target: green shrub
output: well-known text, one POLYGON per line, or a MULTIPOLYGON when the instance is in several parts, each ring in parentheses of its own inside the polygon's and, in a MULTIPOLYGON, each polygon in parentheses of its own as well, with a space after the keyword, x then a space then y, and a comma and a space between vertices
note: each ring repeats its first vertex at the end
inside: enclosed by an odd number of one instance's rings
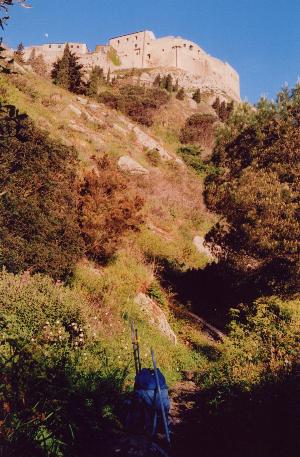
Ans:
POLYGON ((111 46, 107 54, 107 58, 116 66, 120 66, 121 65, 121 61, 119 56, 118 55, 116 50, 112 47, 111 46))
POLYGON ((211 164, 210 163, 206 163, 202 160, 201 156, 202 150, 194 146, 185 145, 187 146, 180 147, 177 152, 188 166, 195 170, 198 175, 202 176, 208 174, 212 175, 214 173, 218 173, 218 169, 211 164))
POLYGON ((32 277, 28 274, 16 276, 3 272, 0 276, 0 309, 1 313, 0 326, 1 337, 0 352, 0 418, 1 424, 0 445, 6 457, 21 455, 25 457, 69 456, 74 455, 89 457, 98 455, 99 440, 104 450, 116 425, 115 412, 126 375, 126 369, 120 368, 110 362, 101 344, 91 338, 90 329, 85 311, 87 307, 84 297, 78 292, 54 283, 49 278, 38 275, 32 277), (85 443, 89 440, 88 449, 85 443))
POLYGON ((237 385, 242 389, 248 389, 252 386, 260 384, 270 378, 276 379, 291 373, 297 361, 300 335, 299 299, 285 303, 279 297, 260 298, 251 306, 244 306, 237 310, 232 310, 235 319, 231 322, 229 335, 225 340, 222 357, 210 373, 207 380, 210 386, 219 386, 221 392, 225 393, 237 385))
POLYGON ((82 245, 77 218, 77 197, 76 178, 77 158, 74 150, 49 139, 46 134, 36 129, 26 115, 20 115, 14 107, 9 107, 0 113, 0 219, 0 236, 1 240, 0 259, 0 267, 5 266, 9 271, 18 272, 29 269, 34 272, 41 272, 48 273, 56 278, 64 278, 70 274, 74 264, 80 256, 82 251, 82 245))
POLYGON ((159 151, 156 149, 152 149, 147 151, 146 155, 148 159, 151 164, 152 165, 156 167, 160 165, 161 161, 161 157, 159 151))
POLYGON ((169 95, 165 90, 158 88, 147 88, 131 85, 127 85, 118 89, 100 93, 97 100, 112 108, 117 109, 127 115, 135 121, 143 125, 150 126, 153 124, 153 116, 154 112, 167 103, 169 99, 169 95))

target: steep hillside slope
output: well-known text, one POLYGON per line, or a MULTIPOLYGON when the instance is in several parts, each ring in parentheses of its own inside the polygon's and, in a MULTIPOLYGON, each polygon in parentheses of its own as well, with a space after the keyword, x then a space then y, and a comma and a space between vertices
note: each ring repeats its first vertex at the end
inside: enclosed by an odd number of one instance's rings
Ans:
POLYGON ((144 223, 140 231, 133 233, 122 242, 113 261, 101 267, 85 259, 78 265, 71 286, 81 290, 90 302, 96 317, 95 334, 120 363, 125 365, 131 360, 128 327, 128 319, 133 318, 137 321, 141 336, 141 353, 146 364, 150 363, 148 347, 152 346, 157 350, 159 363, 167 373, 169 380, 176 380, 183 370, 198 370, 208 363, 205 352, 193 351, 190 347, 205 347, 213 343, 201 332, 201 326, 190 322, 186 316, 174 311, 179 305, 168 290, 164 290, 159 281, 158 270, 166 263, 176 269, 203 268, 209 260, 204 250, 193 242, 196 236, 204 236, 214 219, 206 210, 202 201, 202 183, 200 178, 186 167, 176 153, 179 144, 178 133, 188 115, 211 108, 203 103, 199 108, 192 100, 179 101, 173 97, 167 106, 158 111, 152 128, 144 128, 134 123, 122 114, 83 96, 76 96, 55 86, 49 81, 29 72, 23 75, 15 75, 1 78, 0 85, 2 96, 22 112, 26 112, 40 128, 49 132, 50 136, 76 148, 80 157, 82 169, 95 167, 92 158, 106 154, 116 159, 145 201, 143 213, 144 223))

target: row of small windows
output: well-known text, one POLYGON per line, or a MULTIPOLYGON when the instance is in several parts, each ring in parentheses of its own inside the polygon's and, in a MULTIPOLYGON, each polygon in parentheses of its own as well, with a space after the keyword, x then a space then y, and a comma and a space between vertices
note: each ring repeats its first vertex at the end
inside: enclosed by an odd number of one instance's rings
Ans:
MULTIPOLYGON (((74 48, 75 47, 79 49, 80 47, 80 45, 75 45, 77 46, 71 45, 70 44, 70 48, 74 48)), ((57 45, 57 46, 59 49, 63 47, 61 46, 65 46, 63 45, 57 45)), ((49 45, 49 48, 52 48, 52 45, 49 45)))

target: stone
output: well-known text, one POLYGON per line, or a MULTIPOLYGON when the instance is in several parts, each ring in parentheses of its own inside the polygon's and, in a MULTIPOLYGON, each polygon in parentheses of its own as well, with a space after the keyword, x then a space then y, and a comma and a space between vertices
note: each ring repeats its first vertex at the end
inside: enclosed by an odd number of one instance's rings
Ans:
POLYGON ((148 149, 153 150, 153 149, 157 150, 159 154, 162 159, 168 161, 173 159, 171 155, 154 139, 149 135, 143 131, 140 127, 136 126, 135 125, 132 129, 136 136, 137 141, 144 147, 148 149))
POLYGON ((168 338, 175 344, 177 343, 177 337, 172 329, 169 324, 165 314, 162 309, 158 306, 156 302, 144 293, 139 293, 135 298, 135 303, 140 306, 141 310, 146 314, 150 323, 156 327, 163 334, 168 338))
POLYGON ((78 107, 72 104, 69 104, 68 107, 68 109, 78 116, 81 116, 82 112, 78 107))
POLYGON ((194 237, 193 242, 194 245, 199 253, 206 255, 210 260, 215 260, 215 258, 208 246, 205 244, 205 240, 202 236, 198 236, 198 235, 194 237))
POLYGON ((130 157, 128 156, 122 156, 118 161, 118 165, 121 170, 129 172, 133 174, 139 174, 144 175, 149 174, 149 170, 148 170, 141 165, 136 161, 130 157))

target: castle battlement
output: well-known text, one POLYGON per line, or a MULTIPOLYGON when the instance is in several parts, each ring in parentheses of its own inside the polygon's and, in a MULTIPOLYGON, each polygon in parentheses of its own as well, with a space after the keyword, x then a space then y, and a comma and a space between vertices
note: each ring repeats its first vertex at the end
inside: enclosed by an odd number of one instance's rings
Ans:
MULTIPOLYGON (((77 55, 87 71, 98 64, 106 71, 111 70, 140 69, 144 68, 153 69, 165 68, 183 70, 187 75, 185 87, 188 87, 188 81, 193 80, 194 87, 210 87, 225 93, 230 97, 237 100, 240 98, 240 87, 239 76, 235 69, 227 63, 209 55, 195 43, 184 38, 171 36, 156 38, 153 32, 145 30, 111 38, 107 45, 97 45, 95 51, 89 51, 87 45, 83 43, 69 43, 71 51, 77 55)), ((50 66, 61 56, 67 43, 54 43, 35 46, 25 47, 25 59, 29 57, 34 48, 36 55, 41 54, 50 66)))

